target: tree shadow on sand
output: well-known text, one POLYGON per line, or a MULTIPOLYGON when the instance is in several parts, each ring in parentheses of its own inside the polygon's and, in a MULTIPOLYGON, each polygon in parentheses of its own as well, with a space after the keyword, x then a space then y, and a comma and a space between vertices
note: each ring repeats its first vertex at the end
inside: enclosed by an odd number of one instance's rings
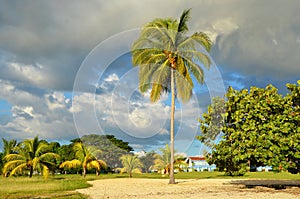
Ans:
POLYGON ((277 189, 276 190, 289 188, 292 187, 296 187, 300 188, 300 180, 234 180, 236 181, 231 181, 230 184, 237 185, 243 185, 247 188, 253 188, 259 186, 271 188, 277 189))

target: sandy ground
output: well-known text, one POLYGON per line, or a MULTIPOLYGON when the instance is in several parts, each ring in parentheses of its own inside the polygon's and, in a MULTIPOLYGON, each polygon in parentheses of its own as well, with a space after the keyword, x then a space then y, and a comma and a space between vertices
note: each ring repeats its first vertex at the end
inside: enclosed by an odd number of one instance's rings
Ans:
POLYGON ((173 185, 169 185, 167 179, 152 179, 123 178, 119 179, 110 179, 90 181, 93 186, 91 188, 75 190, 84 194, 89 195, 91 199, 112 199, 119 198, 123 199, 134 198, 139 198, 143 199, 147 198, 156 199, 160 198, 167 199, 175 199, 188 198, 192 199, 207 198, 211 199, 222 198, 238 199, 242 198, 253 199, 257 199, 261 198, 266 199, 279 199, 285 198, 289 199, 300 198, 300 188, 290 188, 282 190, 276 190, 268 188, 260 187, 249 189, 245 188, 241 185, 229 185, 230 179, 221 179, 177 180, 177 184, 173 185))

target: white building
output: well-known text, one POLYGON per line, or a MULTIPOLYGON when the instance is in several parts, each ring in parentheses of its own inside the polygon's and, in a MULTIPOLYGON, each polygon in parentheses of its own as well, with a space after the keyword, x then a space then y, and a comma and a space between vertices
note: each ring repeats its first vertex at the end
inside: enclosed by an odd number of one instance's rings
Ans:
POLYGON ((206 161, 205 157, 196 156, 194 157, 188 157, 186 160, 186 161, 188 164, 188 170, 189 172, 194 171, 203 171, 207 170, 208 171, 212 171, 216 169, 216 165, 212 164, 214 165, 209 165, 206 161))

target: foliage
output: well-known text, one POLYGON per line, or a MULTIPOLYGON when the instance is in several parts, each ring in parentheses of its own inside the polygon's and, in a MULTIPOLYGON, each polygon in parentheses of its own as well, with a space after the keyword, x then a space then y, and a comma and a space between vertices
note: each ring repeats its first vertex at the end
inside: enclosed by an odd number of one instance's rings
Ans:
POLYGON ((121 156, 120 160, 121 160, 123 167, 122 171, 127 172, 129 173, 129 177, 132 177, 132 173, 137 171, 141 172, 140 171, 139 169, 143 166, 140 160, 136 155, 130 154, 126 154, 122 156, 121 156))
MULTIPOLYGON (((223 169, 230 175, 243 175, 249 166, 258 166, 265 165, 272 166, 273 170, 289 169, 295 172, 299 172, 300 145, 299 110, 300 80, 297 85, 288 83, 287 87, 292 92, 284 97, 278 94, 277 90, 274 86, 268 85, 264 90, 263 88, 251 87, 250 92, 246 89, 238 91, 230 87, 226 95, 227 99, 225 104, 227 112, 223 115, 224 119, 224 124, 222 128, 223 140, 214 146, 212 153, 208 155, 208 162, 211 164, 216 164, 218 168, 223 169)), ((204 124, 207 124, 211 121, 204 119, 204 124)))
POLYGON ((225 106, 225 102, 224 98, 216 97, 212 99, 212 104, 208 106, 208 108, 207 113, 203 113, 202 118, 203 116, 203 119, 199 119, 201 131, 201 135, 196 138, 200 140, 200 141, 210 148, 212 148, 217 138, 221 133, 221 128, 223 127, 224 123, 224 115, 226 110, 225 106))
POLYGON ((81 138, 82 142, 86 144, 87 145, 92 146, 96 149, 100 150, 100 148, 102 152, 96 155, 97 159, 101 159, 105 161, 110 168, 114 168, 121 167, 121 163, 120 158, 122 155, 127 154, 131 151, 133 151, 132 147, 128 145, 130 144, 128 143, 116 138, 112 135, 103 135, 89 134, 91 135, 86 135, 81 138))
POLYGON ((15 149, 17 145, 17 141, 13 139, 9 141, 3 138, 2 139, 4 145, 3 148, 3 152, 4 156, 9 154, 16 153, 15 150, 15 149))
POLYGON ((151 152, 146 152, 145 156, 140 157, 141 163, 142 161, 143 166, 142 168, 144 172, 148 173, 150 171, 154 164, 155 156, 156 158, 156 153, 153 151, 149 151, 151 152))
POLYGON ((121 149, 126 150, 124 151, 129 152, 133 151, 133 149, 131 146, 130 147, 128 142, 125 142, 122 140, 115 138, 115 136, 111 135, 105 135, 106 138, 116 146, 121 149))
POLYGON ((286 103, 283 115, 281 116, 284 123, 283 132, 282 134, 283 138, 283 143, 284 147, 282 149, 286 155, 289 165, 287 165, 288 170, 293 173, 300 173, 300 80, 298 80, 297 84, 287 84, 287 88, 288 88, 290 92, 285 98, 286 103))
POLYGON ((41 172, 47 178, 50 170, 54 170, 55 166, 51 160, 58 158, 57 154, 48 151, 48 144, 43 141, 38 139, 38 137, 33 138, 35 139, 29 140, 25 140, 21 143, 20 143, 16 149, 16 153, 12 154, 7 154, 4 158, 5 164, 3 170, 3 172, 6 176, 9 172, 10 176, 17 174, 22 174, 26 171, 30 172, 29 173, 29 177, 32 177, 34 171, 41 172))
POLYGON ((100 173, 101 168, 106 168, 107 166, 105 162, 101 160, 101 161, 96 159, 95 155, 98 153, 102 152, 94 148, 85 146, 82 142, 78 142, 73 144, 73 149, 75 153, 75 159, 61 163, 60 168, 82 168, 83 172, 83 176, 86 177, 86 173, 88 169, 92 169, 92 168, 96 169, 98 175, 99 171, 100 173))
POLYGON ((73 146, 74 144, 73 143, 68 145, 63 145, 59 147, 58 152, 58 153, 60 156, 60 161, 63 162, 69 160, 71 160, 75 158, 75 152, 73 150, 73 146))
MULTIPOLYGON (((164 171, 164 173, 169 174, 170 170, 171 160, 171 152, 170 148, 168 144, 166 144, 164 148, 160 148, 159 151, 160 149, 161 154, 155 154, 154 157, 155 157, 154 164, 152 168, 159 171, 164 171)), ((180 165, 183 164, 182 160, 184 158, 180 155, 175 155, 174 160, 174 166, 176 169, 176 165, 178 169, 180 165)))
POLYGON ((191 74, 194 75, 195 79, 200 83, 204 83, 204 74, 203 70, 199 64, 201 64, 209 69, 211 60, 205 51, 209 51, 212 43, 206 34, 201 32, 196 32, 190 36, 186 35, 188 31, 187 23, 190 17, 190 9, 188 10, 184 10, 179 20, 179 21, 169 18, 164 19, 158 18, 146 24, 142 29, 139 37, 132 46, 132 62, 134 66, 139 66, 139 88, 142 93, 148 92, 151 88, 150 96, 150 100, 154 102, 158 101, 164 92, 171 92, 171 119, 170 129, 171 155, 170 184, 175 184, 174 173, 174 124, 175 102, 175 97, 185 102, 189 100, 192 94, 192 90, 194 86, 191 74), (196 48, 202 46, 201 50, 196 48))
POLYGON ((3 160, 4 154, 0 152, 0 176, 2 173, 2 171, 4 164, 3 160))
POLYGON ((9 141, 3 138, 2 137, 3 147, 3 153, 0 154, 0 174, 2 174, 2 170, 5 163, 5 160, 3 159, 5 155, 16 153, 16 151, 17 141, 13 139, 14 140, 9 140, 9 141))

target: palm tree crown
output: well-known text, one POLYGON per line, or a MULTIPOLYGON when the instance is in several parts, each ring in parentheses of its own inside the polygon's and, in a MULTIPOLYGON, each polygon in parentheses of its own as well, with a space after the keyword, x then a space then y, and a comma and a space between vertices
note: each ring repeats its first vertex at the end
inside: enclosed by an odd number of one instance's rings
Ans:
POLYGON ((208 36, 204 33, 200 32, 196 32, 190 36, 185 35, 188 31, 187 22, 190 17, 190 9, 184 11, 181 16, 179 21, 171 19, 156 19, 144 26, 141 31, 140 36, 134 43, 132 47, 132 62, 134 66, 140 66, 139 70, 140 88, 139 86, 141 92, 147 92, 151 87, 151 101, 155 102, 159 99, 162 93, 170 90, 171 80, 171 69, 175 69, 176 96, 184 101, 188 101, 191 97, 192 91, 194 85, 190 73, 194 75, 195 79, 200 83, 203 83, 204 79, 204 72, 200 65, 201 62, 205 67, 209 68, 210 64, 210 59, 208 55, 205 51, 210 51, 212 43, 208 36), (200 49, 201 45, 205 49, 200 49))
POLYGON ((130 154, 126 154, 122 156, 121 155, 121 159, 120 157, 123 167, 124 171, 128 172, 130 177, 132 177, 132 173, 137 169, 141 168, 143 166, 139 158, 135 155, 130 154))
POLYGON ((82 142, 78 142, 74 144, 73 149, 74 150, 76 159, 70 161, 66 161, 61 164, 60 167, 61 168, 67 167, 69 168, 73 168, 82 167, 83 171, 83 175, 85 178, 87 170, 88 169, 95 168, 96 170, 97 176, 101 168, 105 168, 107 167, 106 163, 102 160, 97 160, 96 155, 102 151, 98 150, 97 150, 91 147, 89 147, 85 146, 82 142))

